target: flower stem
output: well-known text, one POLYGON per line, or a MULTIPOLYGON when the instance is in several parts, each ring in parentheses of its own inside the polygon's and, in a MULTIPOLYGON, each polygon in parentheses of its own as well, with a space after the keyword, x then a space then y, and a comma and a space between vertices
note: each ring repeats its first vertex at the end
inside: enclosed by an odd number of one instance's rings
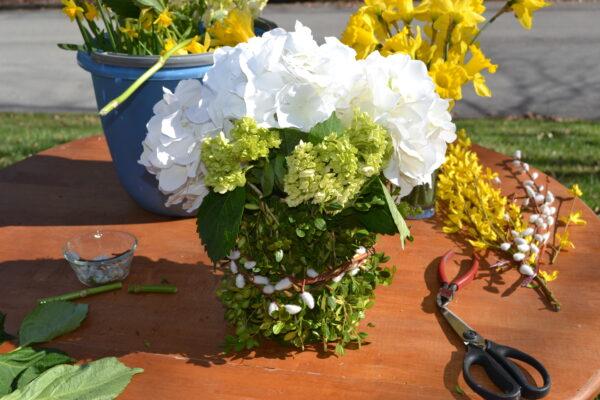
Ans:
POLYGON ((155 73, 162 68, 168 59, 179 50, 190 44, 193 38, 191 38, 179 43, 164 54, 160 56, 157 62, 143 74, 120 95, 116 98, 112 100, 99 111, 99 116, 105 116, 108 114, 124 102, 145 82, 155 73))
POLYGON ((148 293, 154 293, 173 294, 177 293, 178 290, 176 286, 172 285, 164 284, 160 284, 158 285, 130 285, 128 288, 128 292, 133 294, 148 293))
POLYGON ((477 39, 484 30, 491 24, 501 15, 506 12, 509 11, 513 3, 513 1, 511 0, 506 3, 490 20, 485 22, 485 23, 479 31, 478 31, 469 44, 470 45, 472 45, 477 39))
POLYGON ((105 8, 102 2, 102 0, 98 0, 99 11, 102 19, 104 23, 106 29, 114 52, 118 51, 116 44, 114 30, 113 32, 113 27, 112 22, 110 22, 106 15, 105 10, 105 8))
POLYGON ((544 279, 539 276, 536 275, 534 279, 543 293, 550 303, 554 310, 555 311, 560 311, 561 305, 553 293, 547 285, 544 279))
POLYGON ((56 296, 51 297, 43 298, 38 301, 39 304, 43 304, 51 302, 60 301, 67 301, 76 299, 83 298, 93 295, 102 293, 121 289, 123 285, 121 282, 117 282, 110 284, 106 285, 67 293, 56 296))

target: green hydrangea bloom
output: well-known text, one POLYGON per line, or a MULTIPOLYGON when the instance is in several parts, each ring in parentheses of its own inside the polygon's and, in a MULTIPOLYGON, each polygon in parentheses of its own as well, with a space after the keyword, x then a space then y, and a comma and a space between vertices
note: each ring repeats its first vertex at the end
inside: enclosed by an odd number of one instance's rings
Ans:
POLYGON ((369 177, 379 174, 389 154, 389 136, 386 130, 374 122, 367 114, 356 112, 350 127, 340 134, 335 132, 330 134, 320 143, 316 144, 300 142, 287 158, 288 171, 284 179, 284 189, 288 196, 285 200, 289 207, 295 207, 304 202, 325 205, 336 203, 342 207, 358 193, 369 177))
POLYGON ((267 157, 269 153, 269 149, 279 147, 281 140, 277 131, 264 128, 258 127, 255 120, 248 117, 244 117, 237 121, 235 125, 229 133, 233 139, 233 152, 238 155, 240 162, 248 162, 267 157))
POLYGON ((281 141, 278 131, 258 127, 252 118, 245 117, 235 122, 234 126, 230 132, 231 140, 227 139, 222 132, 217 136, 203 139, 201 157, 206 169, 204 181, 207 186, 213 187, 215 191, 222 194, 246 184, 245 174, 248 169, 247 163, 263 158, 268 156, 270 148, 278 147, 281 141))
POLYGON ((378 174, 383 167, 391 152, 391 145, 389 139, 389 135, 386 129, 374 122, 368 114, 357 111, 354 115, 351 125, 346 132, 350 139, 350 141, 358 150, 360 162, 360 170, 365 176, 369 177, 378 174))
POLYGON ((246 170, 241 165, 238 156, 234 151, 234 147, 225 136, 221 132, 218 136, 207 138, 203 140, 201 157, 206 169, 207 173, 204 179, 205 184, 214 188, 215 191, 222 194, 235 189, 237 187, 244 186, 246 182, 245 175, 246 170))

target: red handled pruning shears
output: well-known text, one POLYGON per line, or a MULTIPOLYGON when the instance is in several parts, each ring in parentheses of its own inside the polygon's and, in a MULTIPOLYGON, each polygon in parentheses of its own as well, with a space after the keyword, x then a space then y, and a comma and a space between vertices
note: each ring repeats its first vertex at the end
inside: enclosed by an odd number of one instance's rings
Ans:
POLYGON ((474 256, 471 268, 463 275, 449 282, 446 273, 446 266, 455 253, 448 251, 441 259, 438 271, 439 278, 442 284, 437 295, 437 304, 442 314, 467 347, 467 351, 463 364, 463 373, 465 381, 475 392, 487 400, 517 400, 522 398, 529 399, 540 399, 549 393, 551 382, 550 376, 544 366, 530 355, 513 348, 495 343, 481 336, 447 307, 457 291, 474 279, 479 266, 478 258, 474 256), (471 374, 470 370, 474 364, 483 367, 489 378, 502 392, 498 393, 490 391, 476 381, 471 374), (518 360, 530 365, 539 372, 543 380, 543 386, 539 387, 529 381, 523 372, 511 359, 518 360))

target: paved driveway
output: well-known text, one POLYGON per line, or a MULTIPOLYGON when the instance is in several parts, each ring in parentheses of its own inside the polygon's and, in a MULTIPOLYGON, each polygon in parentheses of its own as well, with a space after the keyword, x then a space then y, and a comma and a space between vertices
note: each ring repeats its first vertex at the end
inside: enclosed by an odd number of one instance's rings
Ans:
MULTIPOLYGON (((495 97, 488 99, 476 98, 471 89, 466 90, 465 98, 456 110, 457 115, 465 117, 521 115, 528 113, 587 119, 600 119, 600 3, 563 3, 536 13, 533 31, 523 31, 512 16, 504 16, 495 22, 485 33, 482 40, 485 51, 500 67, 497 73, 487 79, 495 97)), ((76 65, 74 53, 63 51, 54 46, 58 42, 81 43, 76 26, 68 22, 58 10, 0 11, 0 110, 33 111, 90 111, 96 108, 89 76, 76 65)), ((329 5, 303 4, 269 5, 264 15, 286 28, 292 28, 296 19, 312 27, 316 37, 340 35, 352 8, 329 5)))

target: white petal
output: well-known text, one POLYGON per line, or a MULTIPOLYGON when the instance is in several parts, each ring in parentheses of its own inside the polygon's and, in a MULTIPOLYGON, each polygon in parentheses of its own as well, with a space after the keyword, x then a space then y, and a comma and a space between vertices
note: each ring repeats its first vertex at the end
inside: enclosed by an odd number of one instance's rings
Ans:
POLYGON ((291 314, 289 315, 294 315, 299 313, 302 309, 300 306, 291 304, 286 304, 284 307, 287 313, 291 314))
POLYGON ((240 289, 244 288, 245 284, 245 280, 243 275, 239 274, 235 276, 237 277, 236 278, 235 283, 237 288, 238 287, 240 289))
POLYGON ((274 293, 275 289, 273 285, 268 284, 263 287, 263 293, 269 295, 273 293, 274 293))
POLYGON ((269 280, 267 277, 259 275, 257 275, 253 277, 253 282, 258 285, 265 285, 269 284, 269 280))
POLYGON ((271 316, 279 310, 279 306, 275 302, 271 302, 268 307, 268 314, 271 316))
POLYGON ((529 276, 534 276, 535 274, 535 273, 532 267, 527 264, 523 264, 519 267, 519 271, 522 275, 529 276))
POLYGON ((238 269, 237 265, 234 260, 231 260, 229 265, 230 269, 233 274, 237 274, 238 273, 238 269))
POLYGON ((275 290, 279 291, 287 289, 291 287, 292 285, 292 283, 290 279, 289 278, 285 278, 281 280, 275 285, 275 290))
POLYGON ((254 261, 246 261, 244 264, 244 268, 249 269, 249 270, 255 268, 257 263, 254 261))
POLYGON ((315 302, 313 296, 308 292, 302 292, 300 296, 302 300, 306 305, 309 309, 313 309, 315 304, 315 302))
POLYGON ((311 268, 310 268, 308 269, 307 270, 306 275, 311 278, 314 278, 318 276, 320 274, 317 271, 311 268))

